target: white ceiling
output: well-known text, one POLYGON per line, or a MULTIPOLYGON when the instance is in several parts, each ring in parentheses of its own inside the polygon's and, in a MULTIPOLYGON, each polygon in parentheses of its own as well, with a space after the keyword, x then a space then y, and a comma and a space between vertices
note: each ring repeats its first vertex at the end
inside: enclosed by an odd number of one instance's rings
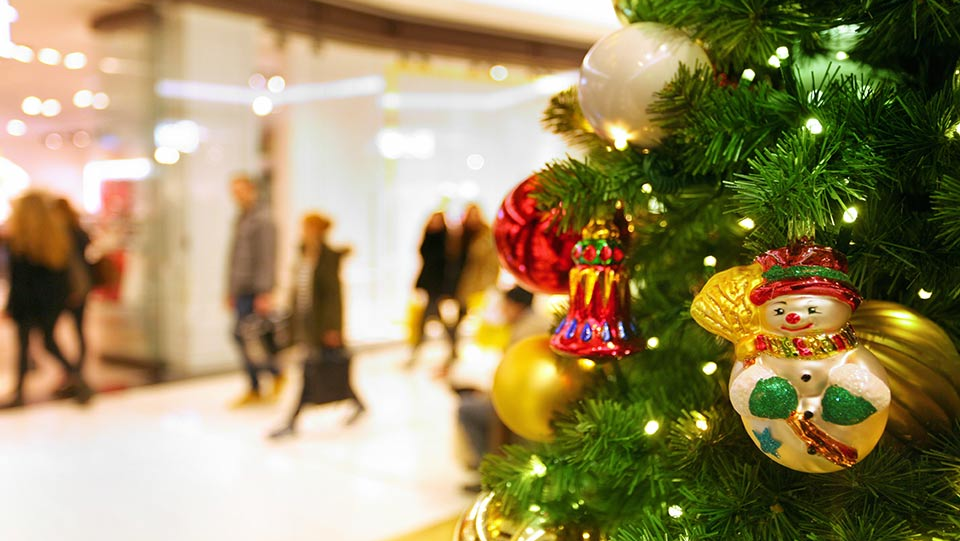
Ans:
MULTIPOLYGON (((68 70, 63 65, 49 66, 35 61, 22 63, 12 59, 0 58, 0 153, 11 136, 6 133, 6 122, 15 118, 25 121, 29 129, 25 138, 36 140, 53 131, 66 135, 77 130, 90 130, 97 112, 91 109, 79 109, 72 104, 73 93, 81 89, 99 90, 99 61, 90 22, 96 14, 130 5, 133 0, 0 0, 0 9, 8 1, 19 12, 19 19, 11 25, 11 38, 16 43, 29 46, 35 51, 45 47, 55 48, 64 54, 75 51, 83 52, 89 56, 88 66, 79 70, 68 70), (63 112, 55 118, 31 117, 22 113, 20 107, 22 100, 31 95, 42 99, 55 98, 61 102, 63 112)), ((619 26, 610 0, 443 0, 338 0, 340 4, 360 6, 405 13, 422 18, 431 18, 506 30, 516 33, 590 42, 619 26)))

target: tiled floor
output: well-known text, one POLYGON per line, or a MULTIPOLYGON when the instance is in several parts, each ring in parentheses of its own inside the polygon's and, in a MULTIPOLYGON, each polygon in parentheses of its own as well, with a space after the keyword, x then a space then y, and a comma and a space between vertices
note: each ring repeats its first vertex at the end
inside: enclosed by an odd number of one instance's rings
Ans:
MULTIPOLYGON (((402 369, 407 349, 398 347, 363 352, 355 358, 354 380, 370 411, 353 426, 342 426, 352 407, 338 404, 305 410, 299 437, 274 443, 263 436, 283 419, 297 390, 292 384, 279 404, 231 412, 225 405, 243 390, 244 381, 238 374, 101 394, 86 408, 62 400, 0 413, 0 539, 22 541, 68 540, 73 541, 290 541, 311 540, 379 541, 424 527, 455 515, 473 500, 459 488, 471 479, 457 458, 454 397, 433 375, 430 361, 412 372, 402 369)), ((427 349, 427 359, 438 358, 443 352, 427 349)))

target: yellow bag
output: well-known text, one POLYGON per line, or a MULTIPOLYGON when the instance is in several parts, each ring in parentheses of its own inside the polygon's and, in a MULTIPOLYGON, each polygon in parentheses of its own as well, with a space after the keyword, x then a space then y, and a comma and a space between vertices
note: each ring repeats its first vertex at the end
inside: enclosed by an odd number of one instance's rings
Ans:
POLYGON ((427 304, 426 299, 421 295, 414 295, 409 302, 407 309, 407 337, 408 341, 411 345, 415 345, 421 340, 423 329, 421 323, 427 304))

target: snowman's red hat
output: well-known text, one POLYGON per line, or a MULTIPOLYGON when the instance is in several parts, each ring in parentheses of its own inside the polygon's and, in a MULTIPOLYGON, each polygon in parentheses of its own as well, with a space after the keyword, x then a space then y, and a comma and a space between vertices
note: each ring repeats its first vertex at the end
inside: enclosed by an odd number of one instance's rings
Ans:
POLYGON ((750 302, 759 306, 776 297, 793 294, 828 295, 846 303, 855 311, 862 298, 851 282, 847 273, 847 261, 843 254, 828 247, 820 246, 807 241, 802 241, 796 244, 772 250, 758 256, 754 261, 763 267, 764 282, 750 292, 750 302))

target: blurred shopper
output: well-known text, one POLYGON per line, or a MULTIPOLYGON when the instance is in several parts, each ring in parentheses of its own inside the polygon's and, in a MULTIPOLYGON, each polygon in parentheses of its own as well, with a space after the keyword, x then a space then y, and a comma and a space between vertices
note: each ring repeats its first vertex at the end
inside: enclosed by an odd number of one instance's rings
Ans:
MULTIPOLYGON (((66 309, 72 316, 78 339, 79 350, 77 362, 77 370, 82 372, 87 350, 84 329, 84 317, 87 299, 93 285, 93 268, 86 259, 86 253, 91 241, 89 236, 81 225, 79 215, 67 198, 59 197, 54 202, 54 209, 66 223, 69 231, 71 244, 71 253, 68 265, 68 280, 69 290, 66 302, 66 309)), ((57 394, 67 394, 69 390, 60 390, 57 394)))
POLYGON ((24 403, 23 388, 29 361, 29 339, 32 330, 38 330, 42 335, 44 346, 61 365, 66 373, 67 386, 73 390, 73 395, 79 403, 87 403, 93 392, 83 379, 77 367, 67 361, 54 339, 54 326, 61 312, 65 309, 69 292, 69 265, 72 252, 72 241, 68 227, 61 215, 53 210, 51 201, 41 193, 29 192, 14 202, 8 226, 10 258, 10 291, 6 311, 16 323, 19 346, 18 375, 14 398, 7 406, 18 406, 24 403))
POLYGON ((458 353, 457 339, 460 324, 470 308, 477 305, 485 292, 496 284, 499 271, 499 262, 491 229, 484 219, 480 207, 472 203, 466 207, 458 233, 451 239, 449 252, 451 256, 447 273, 447 278, 459 306, 458 316, 450 332, 453 342, 451 356, 445 366, 445 370, 457 359, 458 353))
POLYGON ((424 332, 427 321, 431 318, 436 318, 444 324, 451 346, 455 345, 454 328, 443 321, 439 307, 442 300, 452 294, 447 278, 448 260, 448 231, 443 211, 436 211, 430 217, 424 230, 419 250, 422 261, 421 269, 414 288, 423 292, 427 298, 425 306, 413 329, 413 350, 407 366, 411 368, 416 364, 418 351, 425 338, 424 332))
POLYGON ((268 355, 264 362, 257 364, 247 349, 241 330, 244 319, 253 316, 267 316, 272 307, 271 293, 275 285, 276 245, 276 228, 267 205, 261 203, 257 186, 250 177, 242 174, 234 177, 231 183, 232 194, 240 212, 234 225, 228 268, 228 303, 235 313, 234 337, 237 342, 249 379, 249 390, 232 404, 235 408, 260 403, 265 399, 274 399, 281 393, 285 380, 274 355, 268 355), (259 377, 260 372, 269 372, 273 377, 273 388, 271 396, 263 397, 259 377))
POLYGON ((340 270, 342 258, 350 253, 349 249, 335 250, 326 243, 327 234, 333 224, 330 219, 318 213, 309 213, 302 219, 302 235, 299 259, 296 266, 292 305, 294 335, 305 351, 303 382, 299 399, 286 425, 270 434, 273 439, 295 434, 298 416, 305 405, 325 403, 350 399, 356 408, 346 423, 354 423, 366 409, 364 405, 351 387, 349 379, 350 357, 343 340, 343 303, 340 270))
MULTIPOLYGON (((465 360, 461 360, 451 373, 451 385, 460 397, 460 403, 458 407, 458 420, 465 433, 474 458, 468 466, 475 470, 484 454, 494 451, 500 444, 505 443, 509 433, 496 416, 490 396, 496 364, 471 368, 458 366, 469 363, 465 360)), ((515 287, 504 294, 500 305, 503 322, 509 327, 509 336, 508 347, 528 337, 540 335, 549 330, 550 322, 532 309, 533 294, 519 287, 515 287)))

